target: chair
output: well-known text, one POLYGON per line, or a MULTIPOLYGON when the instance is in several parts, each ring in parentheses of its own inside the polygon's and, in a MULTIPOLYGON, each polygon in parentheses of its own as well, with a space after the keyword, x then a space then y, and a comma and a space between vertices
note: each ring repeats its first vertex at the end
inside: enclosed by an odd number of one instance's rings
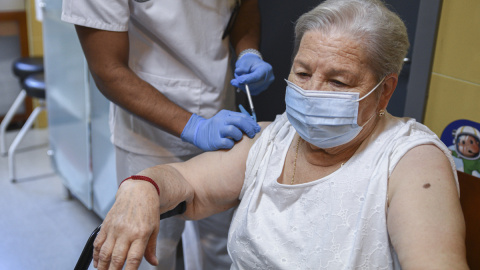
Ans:
POLYGON ((22 89, 12 105, 5 116, 0 125, 0 152, 2 156, 7 156, 7 149, 5 139, 5 133, 8 126, 12 120, 17 110, 21 106, 27 95, 26 91, 23 88, 25 79, 30 75, 43 72, 44 70, 43 57, 23 57, 25 58, 20 58, 15 61, 12 66, 12 70, 14 74, 19 80, 20 85, 22 89))
POLYGON ((39 106, 36 107, 30 115, 25 123, 13 141, 8 151, 8 159, 9 177, 12 182, 16 181, 15 157, 15 153, 18 146, 40 113, 46 109, 45 99, 46 93, 44 73, 39 73, 28 76, 23 83, 23 90, 26 96, 30 96, 39 100, 39 106))
POLYGON ((460 189, 460 200, 465 220, 466 228, 466 238, 467 262, 471 270, 472 269, 480 269, 480 212, 479 214, 480 206, 480 179, 469 174, 459 171, 457 171, 460 189))

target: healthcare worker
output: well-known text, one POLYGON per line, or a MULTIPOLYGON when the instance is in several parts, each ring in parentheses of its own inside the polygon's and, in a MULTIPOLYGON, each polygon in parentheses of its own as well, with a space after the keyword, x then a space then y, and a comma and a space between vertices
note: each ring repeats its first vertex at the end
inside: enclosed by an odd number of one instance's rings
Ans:
MULTIPOLYGON (((111 101, 110 124, 116 155, 117 177, 119 182, 145 168, 164 163, 184 161, 204 151, 230 148, 244 134, 252 137, 261 129, 250 116, 234 111, 234 93, 232 85, 245 90, 245 84, 250 85, 250 91, 254 96, 266 89, 274 79, 271 66, 263 61, 259 52, 260 28, 260 18, 257 0, 218 0, 108 0, 63 0, 62 20, 74 24, 92 75, 100 91, 111 101), (231 67, 230 43, 237 56, 233 78, 231 67)), ((196 223, 188 223, 189 237, 184 234, 183 243, 186 269, 228 269, 231 263, 226 250, 226 239, 232 212, 228 211, 196 223)), ((176 249, 184 227, 184 221, 178 218, 171 218, 160 222, 158 242, 150 242, 146 248, 157 248, 158 267, 154 268, 144 260, 139 269, 175 269, 176 249)))

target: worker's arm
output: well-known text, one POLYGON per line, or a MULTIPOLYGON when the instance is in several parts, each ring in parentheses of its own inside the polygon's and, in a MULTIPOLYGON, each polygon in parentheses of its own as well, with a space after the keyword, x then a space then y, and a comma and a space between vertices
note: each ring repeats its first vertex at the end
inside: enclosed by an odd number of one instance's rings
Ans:
MULTIPOLYGON (((230 35, 230 40, 235 51, 238 57, 243 52, 248 49, 260 50, 260 42, 261 26, 260 13, 258 5, 258 0, 243 0, 230 35)), ((235 67, 235 78, 230 82, 235 86, 245 91, 245 84, 249 84, 252 95, 256 95, 267 89, 270 84, 274 81, 272 66, 266 62, 259 56, 254 53, 248 53, 241 56, 237 61, 235 67)))
POLYGON ((261 27, 260 12, 258 6, 258 0, 243 0, 241 4, 234 24, 230 34, 230 41, 237 55, 237 56, 243 51, 250 48, 253 49, 260 50, 260 41, 261 27))
POLYGON ((174 135, 179 136, 192 114, 183 109, 172 102, 152 86, 140 78, 128 67, 129 49, 128 32, 117 32, 100 30, 76 25, 75 27, 92 75, 100 91, 111 101, 125 109, 174 135))
POLYGON ((116 32, 100 30, 76 25, 76 30, 93 77, 99 90, 111 101, 132 113, 148 121, 158 127, 195 145, 201 149, 206 151, 231 148, 237 140, 241 139, 243 132, 252 138, 261 128, 249 117, 240 113, 228 111, 222 111, 209 119, 191 113, 176 105, 155 88, 137 76, 128 66, 129 50, 128 32, 116 32))
POLYGON ((228 209, 238 204, 238 199, 244 180, 247 156, 250 149, 258 135, 252 140, 245 137, 229 151, 206 152, 186 162, 156 166, 143 170, 139 175, 147 176, 154 180, 159 188, 159 196, 154 185, 146 181, 138 180, 126 180, 118 189, 115 202, 102 224, 102 228, 95 241, 93 258, 94 264, 99 269, 121 269, 126 260, 126 270, 137 269, 144 254, 147 261, 153 264, 157 263, 155 256, 156 239, 158 231, 160 214, 172 209, 185 200, 187 207, 184 216, 190 219, 199 219, 228 209))
POLYGON ((387 221, 389 235, 403 269, 468 269, 466 262, 465 239, 465 226, 454 177, 449 161, 443 152, 434 145, 420 145, 408 151, 395 168, 389 180, 389 207, 387 221))

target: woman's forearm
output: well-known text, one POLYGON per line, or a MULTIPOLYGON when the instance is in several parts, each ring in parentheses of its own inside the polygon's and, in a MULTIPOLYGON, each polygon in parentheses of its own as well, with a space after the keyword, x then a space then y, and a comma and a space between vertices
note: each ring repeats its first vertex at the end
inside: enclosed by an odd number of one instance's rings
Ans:
POLYGON ((168 165, 160 165, 145 169, 138 174, 148 177, 155 181, 159 189, 159 206, 158 204, 160 215, 170 210, 171 210, 184 201, 186 202, 188 212, 185 213, 185 217, 190 219, 194 218, 194 203, 193 205, 194 197, 194 191, 192 186, 178 170, 174 166, 168 165))

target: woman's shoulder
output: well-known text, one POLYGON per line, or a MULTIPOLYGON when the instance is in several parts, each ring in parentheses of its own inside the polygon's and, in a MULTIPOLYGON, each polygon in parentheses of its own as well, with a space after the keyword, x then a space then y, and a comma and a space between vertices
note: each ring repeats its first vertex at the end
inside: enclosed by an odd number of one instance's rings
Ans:
POLYGON ((389 131, 385 132, 390 135, 386 138, 390 143, 391 147, 387 147, 384 149, 390 149, 389 157, 391 167, 390 169, 392 172, 400 160, 407 161, 414 157, 421 157, 421 159, 426 159, 447 162, 450 166, 447 165, 445 168, 450 171, 455 171, 455 167, 451 152, 432 130, 431 131, 428 127, 412 118, 400 118, 391 116, 391 119, 388 119, 391 123, 389 131))
POLYGON ((385 115, 386 117, 381 121, 373 139, 379 144, 376 145, 382 145, 382 149, 389 152, 390 165, 394 166, 409 150, 420 146, 417 150, 422 152, 426 149, 426 153, 430 147, 421 147, 426 145, 434 146, 442 151, 444 156, 450 159, 451 153, 434 132, 424 125, 411 118, 404 117, 402 118, 389 115, 385 115))
POLYGON ((381 122, 379 128, 380 134, 383 134, 384 136, 388 136, 390 141, 407 140, 414 140, 419 137, 424 137, 436 140, 438 139, 437 135, 426 126, 424 124, 417 122, 414 118, 404 117, 398 117, 390 115, 385 115, 384 121, 381 122))
POLYGON ((276 137, 281 136, 282 138, 285 134, 286 136, 285 132, 286 130, 287 134, 291 127, 291 125, 287 118, 286 113, 284 113, 276 116, 275 120, 271 122, 262 122, 261 125, 262 129, 265 127, 266 132, 268 133, 270 137, 276 137))

